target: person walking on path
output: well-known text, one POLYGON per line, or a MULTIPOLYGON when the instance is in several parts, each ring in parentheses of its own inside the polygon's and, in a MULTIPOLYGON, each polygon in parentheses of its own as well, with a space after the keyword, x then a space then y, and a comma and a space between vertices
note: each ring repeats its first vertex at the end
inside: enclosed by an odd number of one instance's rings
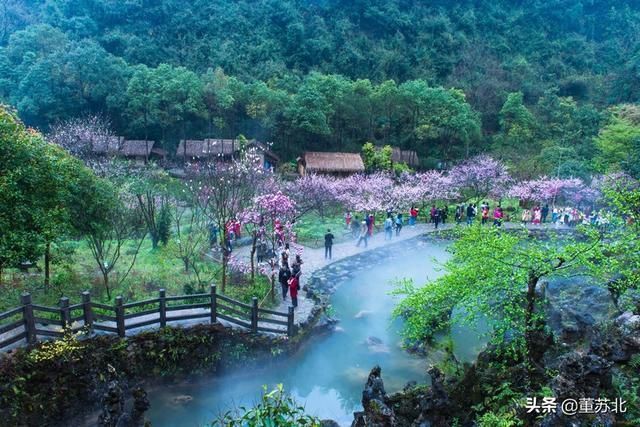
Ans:
POLYGON ((354 219, 351 224, 351 228, 352 238, 356 239, 357 238, 359 237, 359 233, 361 226, 361 224, 358 218, 358 216, 355 216, 354 219))
POLYGON ((531 211, 528 209, 524 209, 522 215, 522 223, 525 227, 527 224, 527 223, 531 221, 531 211))
POLYGON ((345 227, 346 229, 350 229, 351 225, 352 216, 350 211, 347 211, 345 215, 345 227))
POLYGON ((368 246, 368 227, 367 223, 364 219, 361 224, 359 238, 356 246, 359 247, 362 242, 364 242, 365 248, 368 246))
POLYGON ((299 284, 299 279, 297 276, 293 275, 290 277, 288 281, 289 287, 289 292, 291 297, 292 303, 292 305, 295 309, 298 305, 297 296, 298 296, 299 284))
POLYGON ((540 225, 541 221, 541 210, 539 206, 536 206, 533 211, 533 218, 532 223, 535 225, 540 225))
POLYGON ((281 285, 282 293, 282 297, 285 301, 289 288, 289 280, 292 274, 288 264, 284 263, 279 270, 278 280, 281 285))
POLYGON ((475 214, 475 210, 473 204, 469 204, 467 207, 466 212, 466 217, 467 225, 472 225, 474 218, 475 214))
POLYGON ((410 210, 410 224, 411 226, 415 226, 416 224, 419 211, 418 210, 415 206, 412 206, 410 210))
POLYGON ((455 220, 457 224, 460 224, 462 220, 463 213, 464 207, 463 205, 458 205, 456 206, 455 215, 455 220))
POLYGON ((399 212, 395 220, 396 232, 396 236, 399 236, 402 228, 403 226, 403 220, 401 212, 400 214, 399 212))
POLYGON ((444 225, 448 216, 448 212, 449 208, 446 204, 441 210, 440 217, 441 223, 444 225))
POLYGON ((434 208, 432 211, 434 227, 434 229, 437 229, 439 224, 442 213, 442 210, 438 208, 434 208))
POLYGON ((493 217, 494 215, 494 221, 493 225, 497 227, 500 227, 502 223, 503 214, 502 209, 500 206, 497 206, 494 211, 493 217))
POLYGON ((488 222, 490 209, 488 203, 487 205, 486 202, 482 205, 482 208, 481 213, 482 217, 481 221, 482 225, 484 225, 488 222))
POLYGON ((546 223, 549 212, 550 211, 549 206, 548 204, 544 204, 546 205, 542 208, 541 215, 542 223, 546 223))
POLYGON ((393 225, 393 221, 390 213, 387 217, 385 220, 384 225, 385 236, 385 240, 391 240, 392 238, 393 225))
POLYGON ((368 229, 369 237, 372 237, 375 225, 375 218, 372 212, 369 216, 369 220, 368 229))
POLYGON ((325 259, 329 259, 329 261, 332 257, 332 248, 334 237, 334 235, 332 234, 330 229, 327 229, 327 232, 324 237, 325 241, 325 259))

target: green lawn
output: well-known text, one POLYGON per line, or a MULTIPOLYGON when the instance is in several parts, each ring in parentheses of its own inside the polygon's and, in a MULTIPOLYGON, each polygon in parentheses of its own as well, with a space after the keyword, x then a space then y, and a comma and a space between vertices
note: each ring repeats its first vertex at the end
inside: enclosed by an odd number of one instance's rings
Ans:
POLYGON ((324 236, 329 228, 336 238, 335 242, 344 241, 351 236, 350 231, 345 228, 344 213, 335 213, 322 217, 314 213, 309 213, 304 215, 296 221, 296 233, 298 242, 306 246, 315 247, 320 247, 324 245, 324 236))
MULTIPOLYGON (((157 297, 159 289, 165 288, 167 295, 178 295, 188 293, 208 292, 208 283, 220 283, 221 268, 219 264, 205 257, 202 264, 207 273, 202 275, 207 284, 202 290, 198 285, 194 273, 185 273, 183 263, 176 258, 165 248, 152 249, 150 240, 146 239, 138 255, 134 266, 128 276, 124 277, 135 252, 135 242, 129 242, 123 250, 123 254, 115 269, 110 275, 111 302, 107 296, 100 273, 86 243, 72 241, 66 242, 53 252, 55 262, 51 265, 51 283, 47 288, 43 285, 44 273, 31 269, 29 273, 23 273, 16 269, 5 270, 0 287, 0 312, 19 304, 21 292, 30 292, 36 304, 55 306, 63 295, 69 297, 72 303, 79 302, 81 291, 89 290, 95 300, 105 303, 112 302, 116 296, 121 295, 128 302, 157 297)), ((262 276, 257 275, 253 283, 246 278, 232 274, 227 283, 226 296, 249 303, 254 295, 261 300, 270 288, 269 280, 262 276)), ((45 263, 41 258, 37 263, 42 269, 45 263)))

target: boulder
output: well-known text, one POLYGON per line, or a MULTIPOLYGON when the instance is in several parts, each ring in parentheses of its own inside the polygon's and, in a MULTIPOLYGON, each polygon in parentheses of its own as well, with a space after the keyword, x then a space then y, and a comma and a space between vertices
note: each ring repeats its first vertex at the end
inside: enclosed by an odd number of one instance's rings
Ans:
POLYGON ((558 374, 551 382, 551 387, 558 400, 572 399, 577 396, 589 398, 598 398, 602 389, 610 388, 611 382, 611 369, 613 363, 604 358, 593 353, 583 353, 574 351, 567 354, 561 358, 558 368, 558 374))
POLYGON ((193 400, 193 397, 189 395, 179 395, 174 397, 171 401, 173 404, 182 405, 187 404, 193 400))
POLYGON ((313 330, 314 333, 321 333, 330 332, 335 330, 335 326, 338 322, 338 320, 326 315, 327 314, 322 314, 314 325, 313 330))
POLYGON ((361 311, 357 313, 354 317, 354 318, 359 319, 364 318, 372 314, 372 312, 367 310, 361 310, 361 311))
POLYGON ((364 345, 365 344, 371 352, 376 353, 389 353, 390 351, 389 347, 384 344, 382 340, 378 338, 373 336, 369 336, 365 341, 364 345))
POLYGON ((394 411, 388 404, 388 400, 381 375, 381 367, 375 366, 371 371, 367 380, 362 396, 362 403, 364 411, 354 413, 354 420, 351 427, 391 427, 396 425, 394 411))

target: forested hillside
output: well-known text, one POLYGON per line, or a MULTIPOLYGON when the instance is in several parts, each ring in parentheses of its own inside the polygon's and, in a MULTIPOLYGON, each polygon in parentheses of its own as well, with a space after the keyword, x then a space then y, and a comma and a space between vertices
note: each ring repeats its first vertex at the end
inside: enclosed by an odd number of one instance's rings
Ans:
POLYGON ((599 163, 591 161, 598 153, 595 135, 612 120, 607 108, 614 104, 636 102, 640 97, 640 2, 629 0, 468 0, 464 1, 370 0, 259 0, 125 0, 1 0, 0 5, 0 98, 14 106, 27 123, 45 130, 52 122, 89 113, 103 113, 111 119, 117 131, 130 137, 159 139, 170 150, 180 137, 233 137, 239 134, 274 141, 276 150, 288 160, 306 149, 359 150, 364 142, 388 143, 418 150, 427 168, 440 160, 455 160, 472 152, 493 151, 509 162, 516 162, 522 174, 549 173, 584 175, 599 163))

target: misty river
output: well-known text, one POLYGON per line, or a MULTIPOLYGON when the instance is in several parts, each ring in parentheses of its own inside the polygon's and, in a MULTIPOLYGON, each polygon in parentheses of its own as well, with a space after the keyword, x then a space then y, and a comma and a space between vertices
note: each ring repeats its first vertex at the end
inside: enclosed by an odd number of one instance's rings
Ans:
MULTIPOLYGON (((239 370, 221 377, 201 380, 196 384, 157 387, 149 392, 151 408, 148 414, 154 426, 206 426, 220 413, 239 406, 250 406, 259 400, 264 384, 271 389, 280 382, 309 413, 324 419, 332 419, 345 426, 350 425, 354 411, 361 410, 361 394, 369 372, 374 365, 380 365, 387 392, 399 391, 408 381, 428 382, 427 367, 430 361, 435 361, 442 352, 436 350, 425 359, 408 353, 401 347, 401 320, 392 320, 391 314, 398 297, 390 295, 398 279, 410 278, 420 285, 441 274, 438 263, 447 260, 446 243, 418 242, 415 248, 395 256, 391 254, 387 262, 379 263, 359 272, 356 277, 341 284, 331 298, 333 313, 340 321, 335 332, 311 338, 295 355, 274 367, 254 373, 239 370), (185 404, 175 404, 172 399, 178 395, 190 395, 194 399, 185 404)), ((455 326, 452 331, 455 356, 461 361, 472 360, 483 346, 477 332, 466 327, 455 326)))

